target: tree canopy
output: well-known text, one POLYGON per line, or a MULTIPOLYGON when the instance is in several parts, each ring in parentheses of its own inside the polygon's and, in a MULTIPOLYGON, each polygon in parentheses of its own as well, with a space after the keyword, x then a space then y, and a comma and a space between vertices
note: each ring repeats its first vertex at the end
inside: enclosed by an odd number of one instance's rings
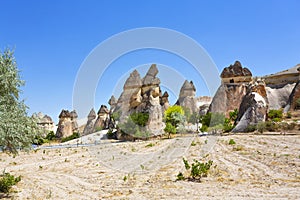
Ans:
POLYGON ((20 87, 24 85, 25 83, 20 77, 13 51, 7 49, 2 53, 0 53, 0 147, 2 150, 6 150, 15 154, 17 153, 18 148, 27 148, 31 147, 32 142, 38 133, 38 128, 36 123, 34 119, 27 116, 27 110, 28 108, 25 104, 23 100, 20 100, 20 87))

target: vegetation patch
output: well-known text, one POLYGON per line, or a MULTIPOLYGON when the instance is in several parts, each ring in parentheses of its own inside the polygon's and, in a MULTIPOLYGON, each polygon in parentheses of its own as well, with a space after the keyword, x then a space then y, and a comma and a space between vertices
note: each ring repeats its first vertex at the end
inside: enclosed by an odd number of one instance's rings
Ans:
POLYGON ((0 192, 5 193, 9 193, 12 187, 12 186, 16 185, 20 180, 21 182, 21 176, 15 177, 16 176, 9 174, 11 173, 6 173, 5 170, 1 176, 0 174, 0 192))

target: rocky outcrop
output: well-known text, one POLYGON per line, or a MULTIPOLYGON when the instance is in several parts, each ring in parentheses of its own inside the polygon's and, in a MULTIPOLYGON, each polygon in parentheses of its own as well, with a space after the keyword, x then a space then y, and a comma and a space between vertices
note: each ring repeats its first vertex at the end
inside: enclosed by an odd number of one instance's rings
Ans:
POLYGON ((228 118, 229 112, 239 108, 243 99, 246 94, 249 84, 252 80, 252 74, 249 69, 241 67, 241 62, 237 61, 233 64, 223 70, 221 74, 222 84, 218 89, 213 99, 208 112, 220 113, 224 113, 228 118))
POLYGON ((250 70, 247 68, 242 67, 241 63, 238 61, 237 61, 232 65, 231 65, 228 67, 224 68, 220 76, 222 80, 223 83, 235 83, 246 82, 250 82, 252 78, 252 74, 250 70))
POLYGON ((299 109, 300 92, 300 82, 299 80, 293 89, 290 95, 286 106, 284 110, 286 112, 291 111, 295 111, 293 110, 299 109))
POLYGON ((292 92, 295 87, 296 83, 291 83, 293 84, 288 84, 278 87, 266 87, 267 95, 269 102, 269 109, 280 110, 278 109, 284 108, 288 105, 290 96, 292 92))
POLYGON ((170 106, 168 98, 169 96, 168 92, 164 92, 164 93, 161 98, 160 101, 161 106, 162 104, 162 112, 163 112, 170 106))
POLYGON ((94 109, 91 109, 91 110, 88 116, 88 120, 86 125, 83 131, 83 134, 81 135, 87 135, 92 133, 96 130, 94 130, 94 125, 96 117, 97 116, 94 109))
POLYGON ((197 98, 195 97, 196 93, 196 89, 192 81, 190 81, 190 82, 186 80, 183 84, 180 90, 179 98, 176 103, 176 104, 186 108, 187 109, 189 109, 190 113, 195 113, 199 112, 199 107, 197 98))
POLYGON ((115 95, 112 95, 108 102, 108 103, 110 106, 110 112, 113 112, 117 104, 117 101, 115 97, 113 96, 115 95))
POLYGON ((71 135, 75 132, 77 132, 79 131, 77 122, 77 118, 78 116, 75 110, 70 112, 67 110, 62 110, 59 116, 59 120, 58 127, 56 132, 56 136, 59 138, 67 137, 71 135))
POLYGON ((239 111, 236 123, 237 123, 236 127, 231 131, 233 132, 244 132, 247 128, 250 125, 254 125, 260 122, 262 122, 266 120, 268 109, 268 100, 265 85, 263 82, 256 82, 253 84, 249 85, 249 87, 247 91, 247 93, 243 98, 242 102, 239 108, 239 111))
POLYGON ((37 123, 37 125, 41 128, 42 132, 42 136, 44 136, 44 137, 51 131, 55 132, 56 131, 56 127, 55 124, 50 116, 46 115, 41 112, 37 113, 35 113, 31 116, 36 119, 37 123))
POLYGON ((94 125, 94 130, 97 131, 104 129, 107 129, 109 124, 109 117, 110 119, 109 113, 110 113, 107 107, 108 106, 102 105, 101 106, 97 114, 98 116, 96 121, 94 125))
POLYGON ((124 123, 127 119, 130 114, 135 112, 140 113, 149 113, 149 119, 146 126, 147 127, 143 127, 144 130, 150 133, 150 136, 158 135, 163 133, 164 124, 162 119, 163 117, 163 112, 169 105, 168 97, 168 93, 164 93, 163 96, 159 86, 160 82, 160 79, 156 77, 158 73, 158 69, 154 63, 149 69, 144 78, 141 79, 140 74, 135 70, 131 73, 128 79, 127 79, 123 88, 123 91, 115 107, 114 112, 121 112, 120 123, 124 123))

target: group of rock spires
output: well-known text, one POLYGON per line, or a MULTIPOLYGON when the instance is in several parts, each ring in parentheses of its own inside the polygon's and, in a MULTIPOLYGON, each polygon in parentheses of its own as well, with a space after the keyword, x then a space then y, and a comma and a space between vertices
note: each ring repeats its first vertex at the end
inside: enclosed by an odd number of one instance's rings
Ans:
MULTIPOLYGON (((208 112, 217 113, 222 113, 228 116, 230 111, 237 109, 239 110, 235 128, 232 132, 243 132, 251 124, 256 124, 261 121, 266 121, 268 109, 284 109, 285 112, 295 109, 297 100, 300 96, 299 72, 300 64, 288 70, 259 78, 253 78, 250 69, 241 66, 241 62, 237 61, 232 65, 225 68, 220 75, 222 82, 213 98, 209 97, 196 97, 196 89, 192 81, 185 81, 182 86, 176 104, 182 106, 191 113, 198 113, 202 115, 208 112)), ((103 104, 96 115, 94 108, 90 111, 86 125, 81 135, 86 135, 102 129, 114 126, 114 122, 111 113, 119 113, 119 123, 125 122, 128 116, 133 113, 149 113, 149 119, 145 128, 153 137, 162 134, 164 126, 163 117, 164 111, 170 106, 167 92, 162 92, 160 86, 160 80, 157 76, 158 70, 154 63, 142 79, 137 69, 132 72, 124 84, 123 91, 118 100, 113 96, 109 99, 110 110, 103 104)), ((75 111, 70 112, 64 109, 59 116, 59 122, 56 135, 59 137, 66 137, 79 129, 76 121, 77 115, 75 111)))

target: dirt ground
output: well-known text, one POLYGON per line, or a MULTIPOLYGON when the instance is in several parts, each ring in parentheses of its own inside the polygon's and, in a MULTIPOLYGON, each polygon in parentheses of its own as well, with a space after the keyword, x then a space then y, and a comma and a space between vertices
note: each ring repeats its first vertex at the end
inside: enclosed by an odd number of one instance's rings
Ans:
POLYGON ((22 175, 22 180, 14 188, 10 196, 1 198, 14 199, 300 199, 300 135, 270 135, 232 135, 215 137, 216 143, 206 136, 200 137, 188 136, 166 140, 157 140, 137 142, 104 143, 86 147, 54 149, 42 149, 33 150, 28 153, 22 152, 14 158, 1 152, 0 168, 15 175, 22 175), (213 160, 213 165, 207 177, 202 178, 201 182, 181 181, 176 181, 176 177, 179 172, 186 173, 182 160, 183 156, 190 162, 194 159, 204 161, 213 160), (233 145, 228 144, 231 138, 237 143, 233 145))

